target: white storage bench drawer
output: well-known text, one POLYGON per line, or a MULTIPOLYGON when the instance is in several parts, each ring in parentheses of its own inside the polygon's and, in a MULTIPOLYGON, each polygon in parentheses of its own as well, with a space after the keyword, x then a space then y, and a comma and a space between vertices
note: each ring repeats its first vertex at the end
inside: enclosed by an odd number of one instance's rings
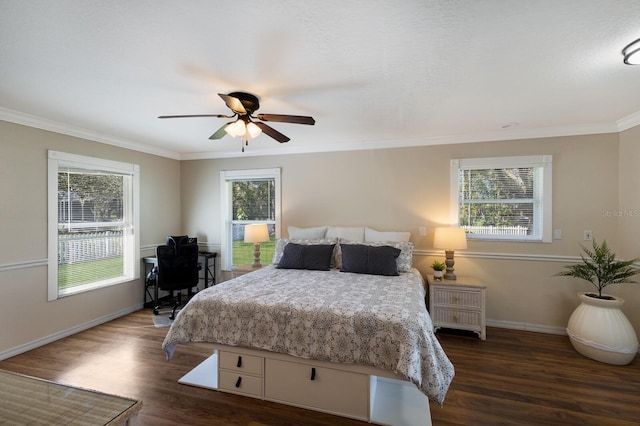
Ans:
POLYGON ((266 358, 265 363, 265 399, 269 400, 341 415, 364 420, 368 420, 369 412, 369 388, 370 384, 368 375, 356 373, 323 367, 316 367, 310 364, 288 362, 266 358))
POLYGON ((259 376, 263 376, 263 360, 264 358, 256 356, 224 351, 219 351, 219 367, 220 369, 259 376))
POLYGON ((228 392, 246 395, 258 398, 262 398, 263 394, 263 388, 262 390, 263 381, 262 377, 240 374, 233 372, 221 370, 219 372, 219 389, 228 392))

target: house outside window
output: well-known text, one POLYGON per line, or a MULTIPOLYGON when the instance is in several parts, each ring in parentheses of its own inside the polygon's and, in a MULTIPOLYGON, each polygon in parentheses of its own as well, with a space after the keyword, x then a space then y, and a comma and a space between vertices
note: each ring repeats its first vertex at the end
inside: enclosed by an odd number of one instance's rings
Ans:
POLYGON ((260 244, 262 264, 270 264, 275 248, 275 241, 280 235, 280 168, 268 169, 221 171, 221 183, 222 233, 221 264, 223 270, 230 270, 237 266, 253 263, 254 249, 253 243, 244 243, 244 225, 260 223, 268 225, 270 241, 260 244))
POLYGON ((551 242, 552 156, 548 155, 532 156, 462 159, 451 160, 451 220, 454 225, 466 229, 468 239, 551 242))
POLYGON ((130 281, 139 277, 138 195, 139 179, 139 166, 130 164, 53 151, 49 151, 48 168, 48 251, 49 262, 48 293, 49 300, 103 287, 130 281))

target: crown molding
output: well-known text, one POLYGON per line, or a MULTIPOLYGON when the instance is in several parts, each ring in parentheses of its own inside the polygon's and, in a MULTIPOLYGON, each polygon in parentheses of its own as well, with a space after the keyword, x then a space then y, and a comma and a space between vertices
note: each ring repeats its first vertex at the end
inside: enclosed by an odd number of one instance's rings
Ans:
POLYGON ((342 141, 314 146, 281 146, 277 150, 252 147, 243 153, 239 151, 180 153, 137 142, 99 133, 21 112, 0 107, 0 120, 102 143, 136 151, 177 160, 223 159, 228 158, 301 154, 400 148, 469 143, 559 137, 595 134, 618 133, 640 124, 640 111, 629 115, 613 123, 601 123, 571 126, 564 126, 528 129, 513 128, 481 133, 398 139, 389 138, 376 140, 342 141))
POLYGON ((640 125, 640 111, 638 111, 620 119, 616 122, 619 132, 624 131, 636 126, 640 125))
POLYGON ((276 150, 271 149, 249 148, 244 153, 236 152, 209 152, 187 153, 181 155, 180 160, 218 159, 225 158, 284 155, 329 152, 386 149, 455 144, 545 138, 596 134, 619 133, 618 127, 614 122, 597 124, 529 129, 507 129, 500 131, 472 134, 453 135, 421 138, 395 139, 386 139, 350 142, 343 141, 308 147, 294 146, 282 147, 276 150))
POLYGON ((141 152, 179 160, 181 155, 178 153, 149 145, 91 131, 86 129, 73 126, 21 112, 0 107, 0 120, 48 131, 88 140, 141 152))

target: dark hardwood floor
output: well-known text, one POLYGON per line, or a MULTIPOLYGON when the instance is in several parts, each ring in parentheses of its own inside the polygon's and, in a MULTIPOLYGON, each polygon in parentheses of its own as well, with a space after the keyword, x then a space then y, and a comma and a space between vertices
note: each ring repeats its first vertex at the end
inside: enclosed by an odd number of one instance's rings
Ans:
MULTIPOLYGON (((627 366, 611 366, 586 359, 574 351, 566 337, 519 331, 489 328, 486 342, 460 333, 438 333, 442 345, 456 367, 456 375, 443 407, 431 404, 433 425, 640 425, 640 356, 627 366)), ((171 361, 166 361, 160 346, 168 328, 154 328, 149 309, 141 311, 0 362, 0 368, 64 383, 142 400, 144 405, 138 419, 140 425, 335 425, 361 425, 365 423, 287 406, 178 384, 176 380, 211 354, 211 348, 203 344, 180 346, 171 361)))

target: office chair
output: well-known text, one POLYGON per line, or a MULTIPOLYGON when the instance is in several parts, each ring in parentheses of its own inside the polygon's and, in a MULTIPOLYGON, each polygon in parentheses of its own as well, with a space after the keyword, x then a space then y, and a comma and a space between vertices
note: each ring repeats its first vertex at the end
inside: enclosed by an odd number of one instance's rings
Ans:
MULTIPOLYGON (((159 289, 165 291, 169 291, 169 304, 172 308, 170 319, 174 320, 176 309, 182 305, 182 289, 188 289, 188 298, 191 298, 193 294, 193 288, 198 286, 199 278, 198 251, 198 245, 186 243, 187 244, 165 245, 158 246, 156 250, 157 264, 157 284, 159 289), (176 291, 176 297, 174 297, 174 291, 176 291)), ((153 312, 156 316, 160 308, 165 305, 160 304, 154 308, 153 312)))

